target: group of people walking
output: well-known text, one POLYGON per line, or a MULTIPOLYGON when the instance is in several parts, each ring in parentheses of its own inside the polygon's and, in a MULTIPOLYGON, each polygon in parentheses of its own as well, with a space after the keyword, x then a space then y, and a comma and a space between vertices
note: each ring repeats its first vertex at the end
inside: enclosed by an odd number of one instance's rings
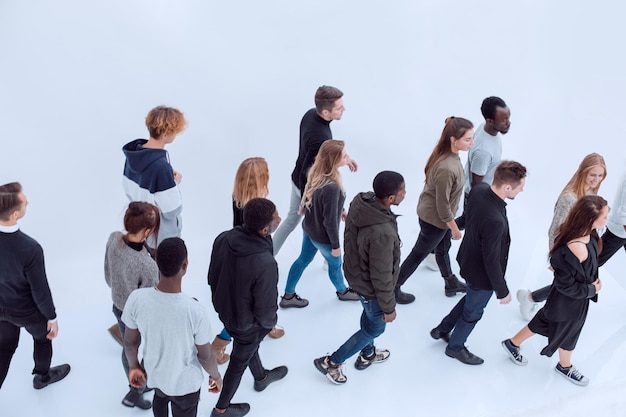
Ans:
MULTIPOLYGON (((290 208, 283 222, 274 203, 268 200, 269 167, 261 156, 244 160, 237 170, 232 197, 233 228, 218 235, 213 244, 207 280, 223 328, 214 338, 206 306, 182 292, 181 284, 188 267, 187 248, 181 239, 182 219, 181 174, 171 167, 166 148, 187 125, 181 111, 165 106, 154 107, 145 119, 150 137, 125 144, 124 190, 130 202, 124 216, 124 232, 112 232, 107 243, 104 267, 106 283, 111 287, 112 308, 123 345, 122 364, 129 386, 122 404, 152 410, 156 417, 167 416, 169 407, 175 417, 196 416, 204 370, 209 374, 209 391, 220 394, 211 416, 243 416, 251 410, 248 403, 231 403, 246 368, 250 368, 258 392, 289 374, 286 365, 265 369, 257 350, 265 336, 280 338, 286 331, 277 324, 277 309, 304 308, 310 303, 296 292, 297 284, 319 250, 327 264, 329 278, 340 301, 359 301, 362 307, 359 329, 331 354, 313 360, 314 367, 336 385, 347 382, 342 365, 356 354, 355 369, 362 370, 389 359, 391 351, 376 347, 375 341, 395 319, 397 304, 410 304, 416 297, 400 289, 430 253, 435 255, 446 297, 465 294, 429 335, 446 342, 445 355, 471 366, 485 361, 464 346, 494 293, 503 305, 513 300, 505 277, 511 240, 506 205, 524 190, 527 171, 518 161, 502 160, 502 136, 509 131, 511 111, 501 98, 487 97, 480 108, 485 120, 476 130, 469 119, 448 117, 424 170, 425 182, 416 207, 420 229, 416 243, 401 264, 401 239, 392 206, 400 205, 407 193, 404 177, 395 171, 381 171, 374 177, 371 191, 357 193, 345 211, 346 194, 339 169, 344 166, 355 172, 359 165, 348 155, 345 142, 333 139, 329 123, 343 118, 343 93, 335 87, 321 86, 315 94, 315 107, 306 112, 300 124, 299 154, 293 171, 290 208), (278 291, 279 271, 275 256, 302 218, 302 244, 300 253, 289 269, 280 303, 278 291), (450 257, 451 240, 462 240, 456 257, 463 281, 453 273, 450 257), (229 362, 223 379, 217 365, 229 362), (144 399, 144 393, 154 389, 153 402, 144 399), (459 153, 469 152, 465 168, 459 153), (341 221, 345 221, 343 240, 340 234, 341 221)), ((537 291, 517 291, 521 314, 530 322, 514 336, 501 342, 505 352, 517 366, 528 362, 520 352, 522 342, 537 333, 549 338, 542 355, 560 354, 555 370, 574 384, 586 385, 589 381, 570 361, 585 321, 590 300, 596 301, 602 286, 597 269, 626 244, 626 175, 610 215, 607 201, 597 195, 607 169, 600 154, 587 155, 559 197, 549 234, 550 266, 554 276, 552 285, 537 291), (600 239, 599 232, 608 222, 609 226, 600 239)), ((0 387, 4 379, 22 326, 35 338, 35 388, 42 388, 65 377, 71 368, 67 364, 51 368, 51 339, 57 335, 56 317, 45 275, 41 246, 18 230, 17 221, 24 215, 27 201, 18 183, 0 185, 0 331, 0 387)))

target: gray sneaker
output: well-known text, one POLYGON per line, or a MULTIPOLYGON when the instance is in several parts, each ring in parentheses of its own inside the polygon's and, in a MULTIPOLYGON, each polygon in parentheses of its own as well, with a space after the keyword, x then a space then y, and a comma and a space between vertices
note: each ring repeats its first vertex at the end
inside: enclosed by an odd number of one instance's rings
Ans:
POLYGON ((343 384, 347 381, 347 377, 343 373, 341 364, 335 364, 330 360, 330 356, 324 356, 314 360, 314 364, 317 370, 323 374, 333 383, 339 385, 343 384))
POLYGON ((351 288, 345 288, 347 289, 342 292, 336 292, 336 294, 339 300, 344 301, 358 301, 360 300, 360 296, 351 288))
POLYGON ((281 296, 281 300, 279 304, 281 308, 291 308, 289 307, 302 308, 308 306, 309 302, 308 300, 301 298, 298 294, 294 293, 291 298, 285 298, 285 296, 281 296))
POLYGON ((556 372, 571 382, 577 385, 581 386, 585 386, 589 384, 589 379, 580 373, 580 371, 572 365, 573 366, 567 367, 562 367, 558 362, 555 368, 556 372))
POLYGON ((359 354, 355 362, 355 368, 358 370, 363 370, 367 368, 372 364, 385 362, 390 356, 390 351, 386 349, 375 349, 371 356, 368 357, 364 356, 362 352, 359 354))

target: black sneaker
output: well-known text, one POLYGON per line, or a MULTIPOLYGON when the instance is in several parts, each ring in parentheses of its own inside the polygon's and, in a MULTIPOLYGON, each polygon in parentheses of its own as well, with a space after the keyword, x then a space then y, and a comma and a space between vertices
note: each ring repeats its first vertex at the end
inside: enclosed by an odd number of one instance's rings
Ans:
POLYGON ((589 379, 580 373, 580 371, 572 365, 573 366, 567 367, 562 367, 558 362, 554 370, 569 381, 577 385, 581 386, 585 386, 589 384, 589 379))
POLYGON ((520 354, 521 348, 514 345, 511 341, 511 339, 506 339, 500 343, 508 354, 511 360, 517 365, 524 366, 528 363, 527 359, 520 354))
POLYGON ((44 388, 50 384, 60 381, 68 375, 71 369, 70 364, 63 364, 58 366, 50 368, 48 374, 42 375, 36 374, 33 379, 33 387, 36 389, 40 389, 44 388))
POLYGON ((461 282, 454 274, 447 278, 444 278, 445 284, 444 290, 447 297, 451 297, 459 293, 466 293, 466 283, 461 282))
POLYGON ((266 375, 264 379, 260 380, 254 380, 254 387, 255 391, 259 392, 264 390, 270 384, 279 380, 283 378, 287 375, 288 369, 286 366, 280 366, 270 370, 266 370, 266 375))
POLYGON ((415 301, 415 296, 409 293, 402 292, 400 287, 396 287, 394 291, 395 298, 397 303, 400 304, 409 304, 415 301))
POLYGON ((465 364, 472 365, 476 365, 483 364, 484 360, 477 356, 472 353, 465 347, 459 351, 452 350, 448 347, 446 347, 445 352, 446 355, 452 358, 454 358, 465 364))
POLYGON ((142 409, 150 409, 152 405, 150 401, 143 399, 143 391, 133 388, 131 389, 126 395, 122 401, 122 404, 126 406, 131 408, 136 406, 142 409))
POLYGON ((433 339, 437 340, 441 339, 447 343, 449 343, 449 339, 450 335, 449 333, 445 333, 441 331, 436 328, 435 328, 431 330, 430 334, 433 339))
POLYGON ((326 376, 332 383, 340 385, 345 383, 347 381, 347 377, 343 373, 341 364, 335 364, 330 360, 330 356, 325 356, 314 360, 314 364, 317 370, 326 376))
POLYGON ((355 362, 355 368, 358 370, 363 370, 373 364, 385 362, 390 356, 390 351, 385 349, 375 349, 371 356, 366 357, 360 352, 355 362))
POLYGON ((247 403, 231 403, 228 407, 224 413, 220 413, 213 409, 211 413, 211 417, 240 417, 244 416, 249 413, 250 409, 250 405, 247 403))

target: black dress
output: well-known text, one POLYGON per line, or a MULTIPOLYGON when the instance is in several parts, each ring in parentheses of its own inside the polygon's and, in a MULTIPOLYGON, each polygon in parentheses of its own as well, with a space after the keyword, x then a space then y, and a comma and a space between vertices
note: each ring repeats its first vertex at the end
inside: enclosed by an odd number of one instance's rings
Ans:
POLYGON ((528 325, 531 331, 548 337, 548 345, 542 349, 541 354, 550 356, 560 348, 570 351, 574 349, 586 319, 589 306, 589 300, 597 301, 597 295, 592 284, 598 277, 598 241, 595 236, 591 236, 590 241, 586 244, 588 252, 588 258, 583 263, 571 252, 567 245, 563 245, 555 250, 551 257, 550 262, 554 270, 554 280, 546 302, 545 306, 538 311, 528 325))

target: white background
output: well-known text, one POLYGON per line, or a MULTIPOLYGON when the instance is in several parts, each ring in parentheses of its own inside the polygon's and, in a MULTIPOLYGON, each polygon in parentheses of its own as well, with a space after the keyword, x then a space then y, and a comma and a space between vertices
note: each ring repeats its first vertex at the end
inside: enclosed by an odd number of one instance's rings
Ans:
MULTIPOLYGON (((183 174, 184 220, 183 236, 189 247, 191 264, 183 289, 211 307, 206 274, 213 238, 232 224, 230 198, 235 170, 245 157, 264 156, 271 170, 270 197, 284 215, 288 209, 291 171, 296 157, 300 117, 313 105, 313 95, 319 84, 335 85, 344 91, 344 119, 332 123, 334 138, 346 140, 348 152, 360 165, 358 173, 343 172, 348 198, 369 188, 374 175, 385 168, 401 172, 407 180, 408 198, 396 209, 406 256, 419 232, 415 208, 423 183, 423 168, 448 115, 463 116, 479 125, 481 99, 492 94, 502 97, 512 109, 512 128, 504 138, 504 158, 519 160, 529 168, 526 190, 508 206, 513 241, 507 275, 511 290, 541 287, 551 280, 546 268, 547 232, 555 199, 586 153, 600 152, 608 164, 608 177, 599 192, 611 202, 625 166, 623 108, 625 62, 622 53, 624 5, 609 1, 589 2, 399 1, 236 2, 143 0, 95 2, 63 0, 54 2, 5 0, 0 3, 0 182, 21 181, 31 204, 20 226, 44 246, 49 278, 59 316, 60 336, 55 340, 53 364, 68 362, 74 367, 66 380, 38 392, 31 388, 32 343, 25 332, 0 395, 3 416, 147 415, 151 413, 119 405, 126 389, 118 348, 105 330, 114 322, 109 292, 102 275, 104 248, 109 232, 120 229, 126 202, 121 185, 122 145, 146 134, 143 118, 152 107, 162 104, 181 108, 190 124, 169 148, 172 165, 183 174)), ((346 362, 347 385, 333 386, 312 367, 312 359, 337 349, 357 328, 360 309, 356 303, 339 303, 318 260, 308 268, 297 290, 312 302, 307 309, 279 311, 279 321, 288 331, 283 340, 263 342, 260 352, 266 366, 288 365, 288 378, 260 394, 253 391, 248 372, 234 400, 251 402, 253 415, 461 415, 465 416, 623 414, 625 318, 624 252, 620 252, 600 271, 605 284, 598 304, 593 306, 572 360, 593 381, 586 389, 573 386, 553 372, 556 359, 538 356, 546 340, 538 336, 524 345, 530 364, 522 369, 510 363, 498 343, 524 326, 515 301, 504 307, 493 300, 467 343, 470 349, 487 360, 481 367, 467 367, 443 355, 443 343, 431 340, 428 333, 459 298, 445 298, 439 274, 420 268, 404 287, 418 296, 415 304, 398 307, 398 316, 378 342, 393 352, 388 363, 359 372, 346 362)), ((289 266, 298 254, 301 234, 297 228, 278 256, 281 292, 289 266)), ((208 415, 217 398, 204 389, 198 415, 208 415)), ((212 325, 216 332, 221 326, 214 314, 212 325)))

